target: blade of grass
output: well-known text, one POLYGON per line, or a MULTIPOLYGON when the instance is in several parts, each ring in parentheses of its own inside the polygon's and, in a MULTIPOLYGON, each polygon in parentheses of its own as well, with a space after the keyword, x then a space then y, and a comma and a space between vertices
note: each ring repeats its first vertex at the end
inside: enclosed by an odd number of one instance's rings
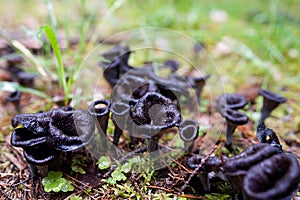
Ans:
POLYGON ((55 32, 56 32, 57 22, 53 8, 53 6, 51 0, 45 0, 46 5, 48 13, 50 20, 51 26, 53 27, 54 31, 55 32))
POLYGON ((69 96, 70 89, 67 84, 65 73, 64 64, 63 66, 62 56, 57 38, 57 37, 52 27, 48 25, 43 25, 45 26, 41 26, 37 34, 39 39, 44 31, 51 45, 53 50, 58 64, 57 67, 57 72, 59 84, 63 89, 65 94, 64 93, 65 103, 67 103, 69 96))

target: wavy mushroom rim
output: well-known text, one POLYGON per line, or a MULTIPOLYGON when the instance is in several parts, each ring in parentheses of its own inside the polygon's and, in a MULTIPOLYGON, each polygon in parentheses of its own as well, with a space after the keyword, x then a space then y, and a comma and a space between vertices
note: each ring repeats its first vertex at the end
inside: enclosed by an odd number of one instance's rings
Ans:
POLYGON ((46 140, 46 136, 40 136, 35 134, 28 130, 24 128, 18 128, 14 130, 11 135, 11 139, 10 141, 11 145, 15 146, 16 147, 21 147, 23 148, 37 145, 45 142, 46 140))
POLYGON ((276 148, 266 144, 266 145, 261 146, 257 145, 253 147, 251 146, 249 147, 239 155, 228 158, 224 163, 223 168, 224 173, 228 176, 237 176, 246 175, 247 171, 253 166, 267 159, 271 156, 278 154, 278 150, 276 148))
POLYGON ((265 99, 270 100, 277 103, 282 103, 286 102, 286 98, 280 95, 269 90, 261 89, 259 91, 259 95, 263 96, 265 99))
POLYGON ((248 103, 245 97, 239 94, 231 93, 225 93, 220 96, 219 96, 217 100, 217 104, 220 110, 221 109, 227 108, 230 109, 237 110, 245 107, 248 103))
POLYGON ((88 106, 88 111, 90 115, 97 117, 101 117, 109 114, 111 105, 111 102, 108 100, 97 100, 93 102, 88 106), (99 104, 104 105, 106 106, 103 108, 96 108, 97 104, 98 106, 99 104))
POLYGON ((270 199, 290 199, 294 194, 297 190, 300 182, 300 169, 299 164, 296 158, 291 154, 276 154, 271 157, 252 167, 247 174, 244 179, 243 184, 243 188, 247 195, 251 197, 263 200, 270 199), (268 183, 262 184, 262 181, 268 180, 272 179, 272 181, 268 183), (279 177, 278 173, 282 172, 284 174, 279 177), (254 185, 260 183, 258 187, 254 185))

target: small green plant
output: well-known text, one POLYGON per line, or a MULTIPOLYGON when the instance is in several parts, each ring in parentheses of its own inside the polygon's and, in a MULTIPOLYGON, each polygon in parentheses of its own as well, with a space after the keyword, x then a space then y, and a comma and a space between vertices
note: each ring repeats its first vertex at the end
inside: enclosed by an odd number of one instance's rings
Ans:
POLYGON ((87 158, 83 158, 79 156, 74 156, 72 160, 71 168, 73 172, 81 173, 82 174, 86 174, 86 172, 81 166, 86 159, 87 158))
POLYGON ((63 179, 62 174, 60 171, 56 172, 52 171, 49 171, 48 175, 42 179, 42 184, 44 187, 45 192, 52 192, 50 191, 58 192, 62 191, 63 192, 73 191, 74 189, 74 188, 71 183, 64 178, 63 179))
POLYGON ((210 194, 206 194, 205 197, 209 200, 229 200, 231 198, 230 195, 226 194, 212 193, 210 194))
POLYGON ((101 156, 98 160, 96 164, 97 164, 99 169, 102 170, 108 169, 111 165, 111 163, 109 159, 110 158, 108 158, 105 156, 101 156))
POLYGON ((139 158, 141 157, 135 157, 133 158, 132 158, 122 165, 118 164, 118 167, 111 173, 111 177, 107 180, 106 180, 109 184, 113 185, 117 183, 117 181, 126 181, 127 179, 126 175, 125 174, 129 173, 132 169, 136 169, 141 166, 138 166, 144 161, 139 158))
POLYGON ((82 197, 75 195, 71 197, 70 200, 82 200, 82 197))

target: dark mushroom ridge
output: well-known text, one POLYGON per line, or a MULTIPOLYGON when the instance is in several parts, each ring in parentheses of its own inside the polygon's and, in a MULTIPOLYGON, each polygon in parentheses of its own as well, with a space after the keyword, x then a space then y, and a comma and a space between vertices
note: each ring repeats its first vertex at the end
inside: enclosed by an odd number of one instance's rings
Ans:
POLYGON ((236 176, 245 175, 250 168, 260 162, 268 158, 273 155, 278 154, 278 150, 275 148, 267 144, 255 144, 257 145, 252 145, 250 146, 240 154, 229 158, 224 162, 224 167, 223 165, 224 173, 228 176, 236 176))
POLYGON ((260 95, 263 96, 263 105, 261 109, 261 115, 260 122, 264 122, 266 118, 268 118, 272 111, 280 104, 286 102, 286 98, 280 95, 275 93, 268 90, 260 89, 259 92, 260 95))
POLYGON ((36 165, 46 165, 51 160, 58 156, 60 151, 72 151, 80 148, 88 144, 93 137, 94 129, 93 117, 87 112, 80 110, 74 110, 69 107, 64 107, 59 109, 54 109, 50 111, 32 114, 22 114, 15 116, 12 120, 12 126, 16 129, 12 132, 11 139, 11 144, 14 146, 24 148, 24 158, 30 163, 36 165))
POLYGON ((259 163, 251 168, 248 172, 244 179, 243 184, 243 188, 248 196, 255 199, 262 200, 285 199, 291 199, 298 189, 300 181, 300 171, 299 164, 297 160, 293 155, 289 154, 277 154, 259 163))
POLYGON ((217 102, 218 107, 220 110, 226 108, 235 110, 239 109, 244 108, 247 103, 248 103, 245 97, 241 95, 237 94, 233 94, 225 93, 218 97, 217 102))
POLYGON ((149 152, 158 151, 158 141, 166 129, 177 126, 178 127, 181 121, 181 115, 177 108, 170 99, 158 93, 154 92, 147 92, 143 97, 139 99, 135 106, 130 110, 130 116, 132 121, 128 127, 128 131, 135 134, 139 137, 143 137, 146 138, 147 146, 149 152))

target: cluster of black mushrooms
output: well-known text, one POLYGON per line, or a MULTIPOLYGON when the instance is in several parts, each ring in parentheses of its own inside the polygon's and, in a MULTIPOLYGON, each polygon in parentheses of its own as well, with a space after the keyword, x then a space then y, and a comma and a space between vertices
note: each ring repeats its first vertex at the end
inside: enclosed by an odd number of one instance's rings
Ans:
MULTIPOLYGON (((89 105, 87 110, 77 110, 69 106, 33 114, 18 114, 12 120, 12 126, 15 128, 11 135, 11 145, 23 148, 24 158, 32 166, 47 166, 58 162, 63 152, 73 152, 89 144, 95 138, 95 125, 102 138, 102 144, 105 150, 109 119, 114 123, 113 145, 118 145, 120 138, 124 131, 128 132, 132 143, 138 138, 145 138, 147 151, 157 158, 160 154, 159 140, 166 131, 172 128, 177 129, 184 144, 184 151, 188 159, 187 166, 192 169, 198 169, 197 174, 206 192, 210 192, 210 185, 209 181, 212 177, 216 176, 233 185, 242 191, 244 199, 290 199, 298 189, 300 178, 299 164, 294 155, 284 151, 275 132, 265 126, 264 121, 279 104, 287 101, 284 97, 267 90, 262 89, 258 92, 264 98, 261 116, 257 130, 257 137, 260 143, 249 146, 245 151, 232 157, 221 156, 223 157, 211 156, 199 167, 203 156, 193 154, 194 150, 193 145, 198 136, 199 128, 198 122, 193 119, 183 119, 181 109, 194 109, 184 106, 181 101, 188 101, 187 105, 194 104, 199 105, 202 88, 209 76, 201 77, 179 76, 176 72, 180 64, 173 60, 168 60, 162 65, 148 63, 141 67, 133 67, 128 64, 130 53, 129 47, 117 46, 102 55, 107 60, 99 63, 104 69, 104 77, 113 89, 111 99, 96 100, 89 105), (155 73, 155 69, 168 68, 171 72, 167 78, 162 78, 155 73)), ((240 110, 247 104, 247 100, 242 96, 237 94, 223 94, 217 100, 218 111, 226 120, 226 147, 231 151, 232 136, 237 126, 246 124, 249 118, 240 110)))

